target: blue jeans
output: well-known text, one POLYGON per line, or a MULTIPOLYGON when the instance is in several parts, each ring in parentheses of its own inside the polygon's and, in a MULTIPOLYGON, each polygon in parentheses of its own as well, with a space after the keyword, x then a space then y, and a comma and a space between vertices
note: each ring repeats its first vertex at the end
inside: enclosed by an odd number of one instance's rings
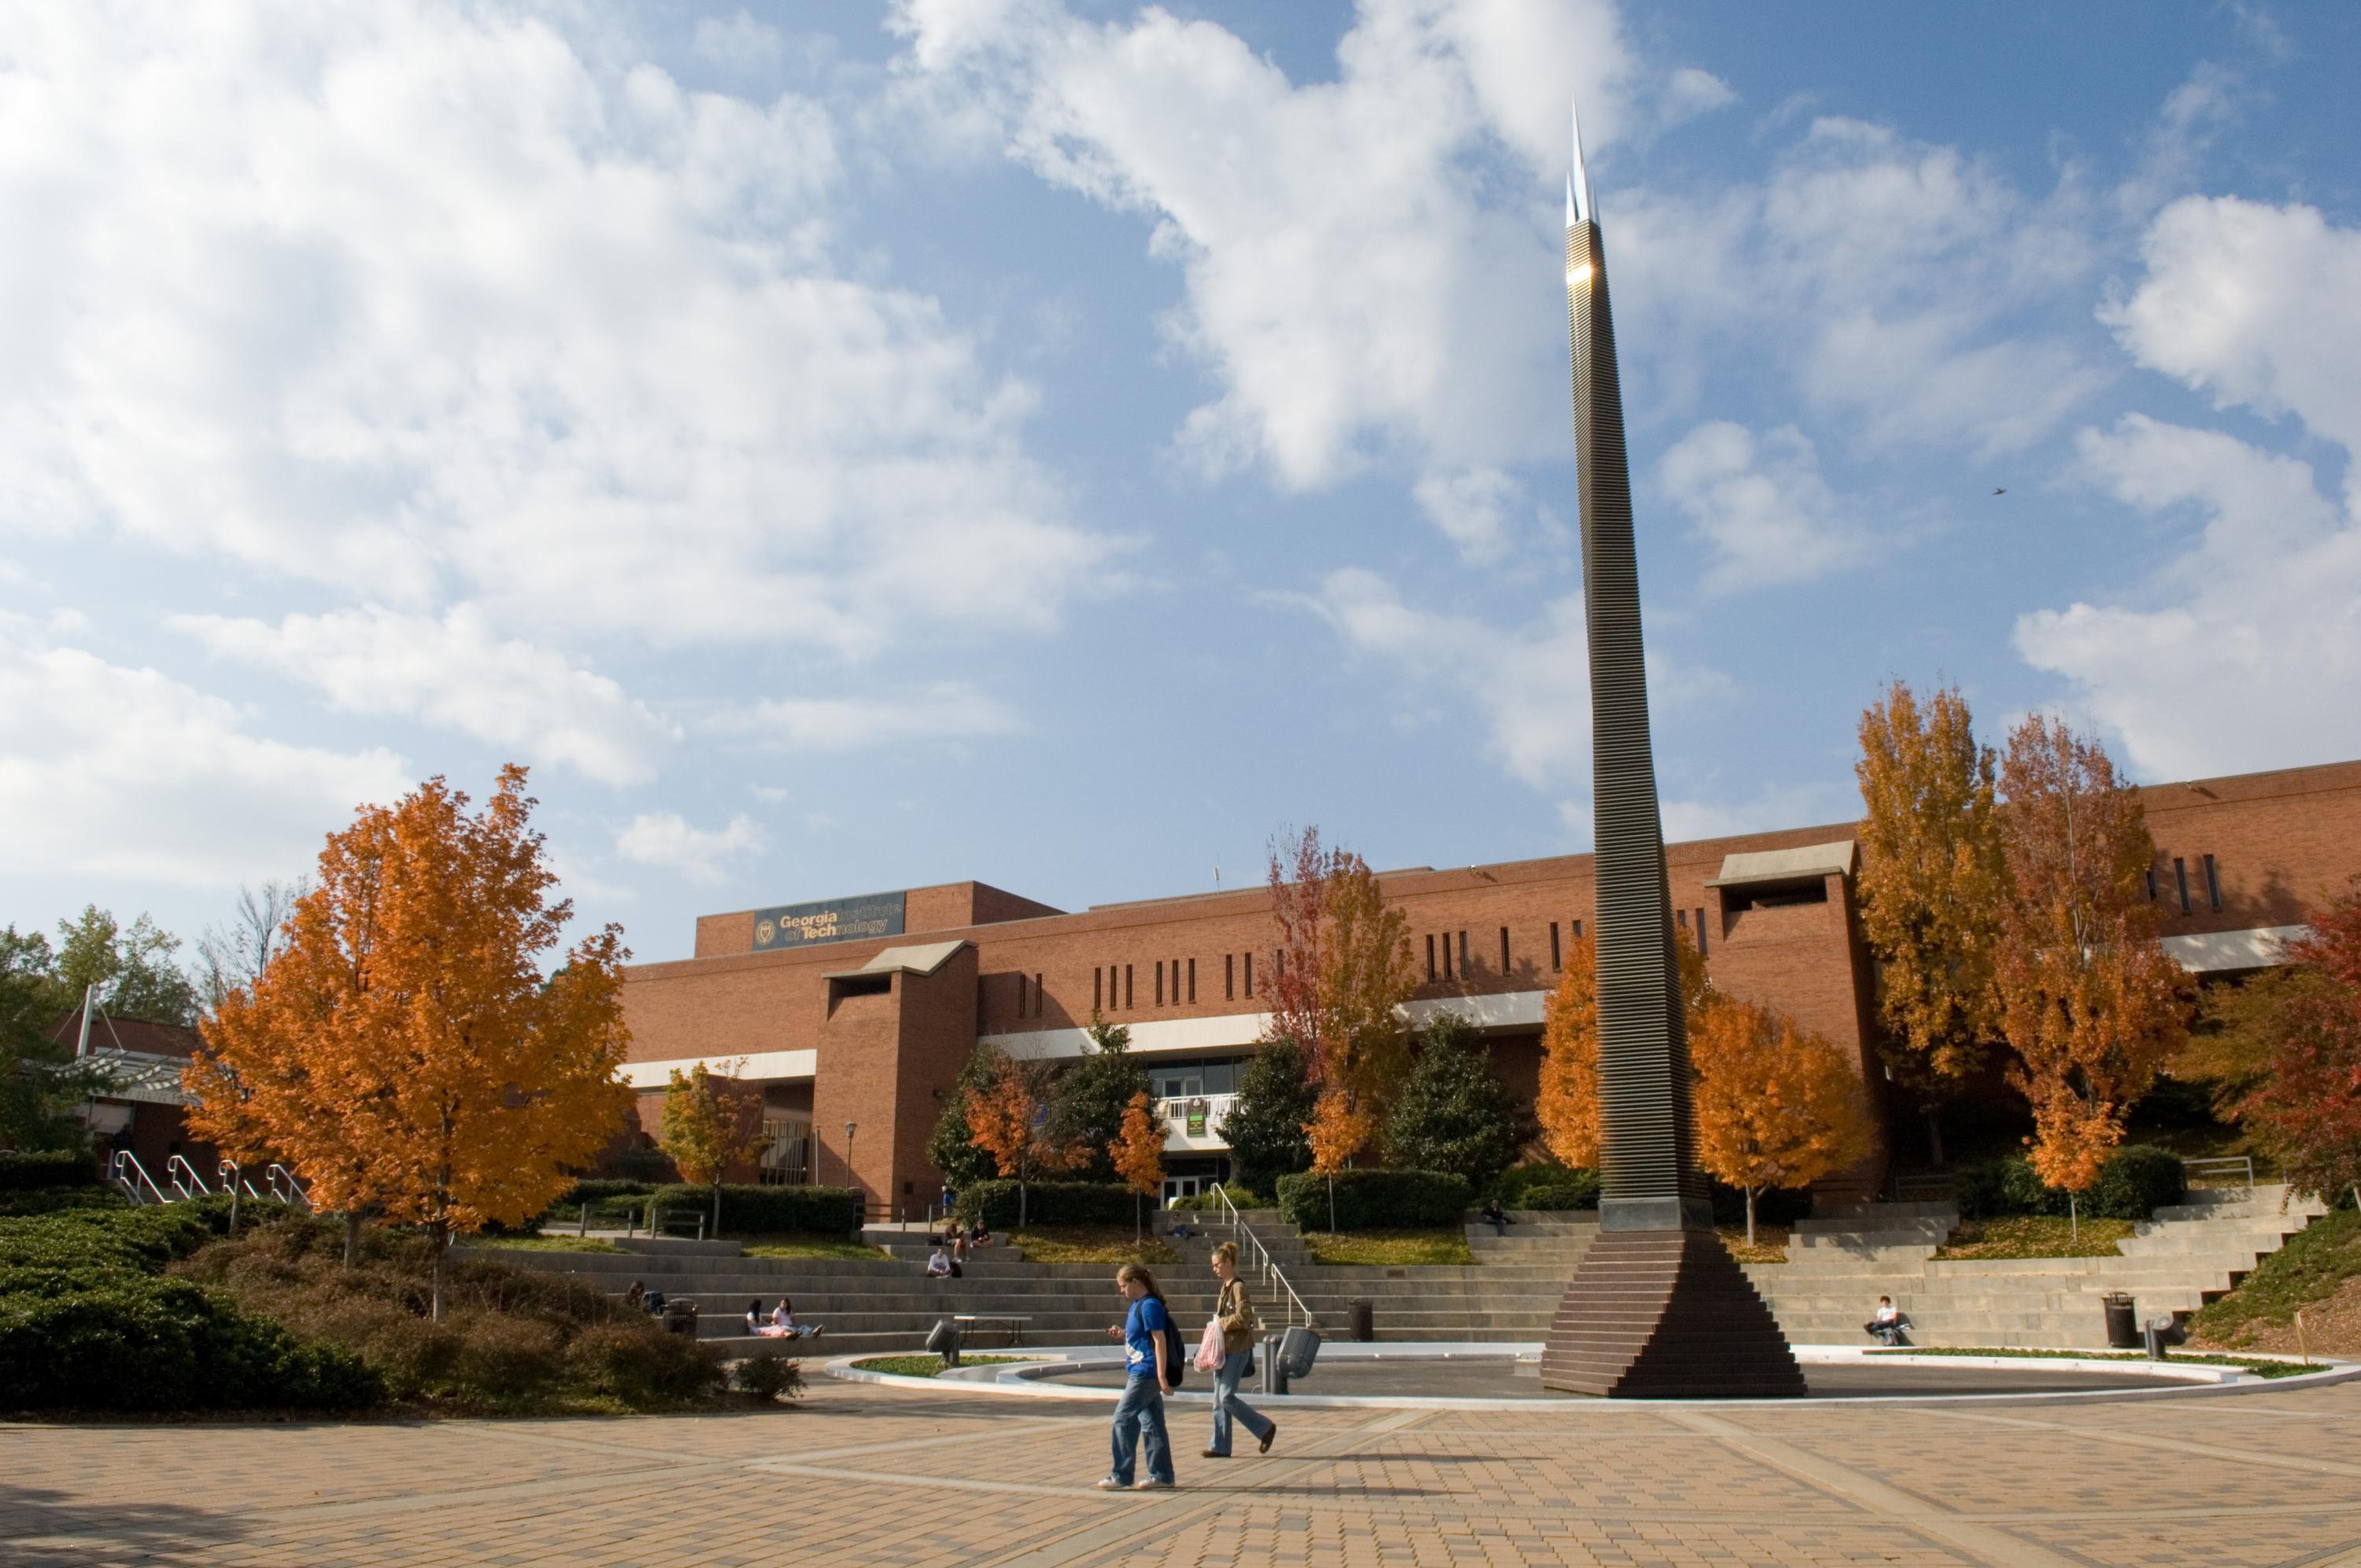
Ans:
POLYGON ((1133 1484, 1135 1451, 1144 1436, 1149 1478, 1169 1484, 1176 1479, 1164 1415, 1162 1395, 1154 1376, 1130 1376, 1115 1409, 1112 1431, 1112 1477, 1125 1486, 1133 1484))
POLYGON ((1221 1367, 1214 1373, 1214 1398, 1211 1451, 1217 1454, 1227 1455, 1231 1453, 1233 1419, 1245 1426, 1259 1441, 1266 1439, 1273 1429, 1273 1423, 1238 1397, 1237 1391, 1251 1349, 1227 1354, 1221 1367))

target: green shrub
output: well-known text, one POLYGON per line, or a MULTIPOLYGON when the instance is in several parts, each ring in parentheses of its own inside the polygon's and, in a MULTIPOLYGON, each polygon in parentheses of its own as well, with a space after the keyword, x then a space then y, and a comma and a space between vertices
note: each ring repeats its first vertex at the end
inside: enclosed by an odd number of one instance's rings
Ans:
MULTIPOLYGON (((1036 1181, 1028 1184, 1023 1196, 1025 1226, 1118 1226, 1128 1229, 1135 1223, 1136 1196, 1127 1186, 1114 1183, 1036 1181)), ((1015 1180, 998 1179, 972 1184, 957 1193, 957 1215, 971 1224, 980 1219, 986 1228, 1003 1233, 1019 1226, 1020 1185, 1015 1180)))
POLYGON ((80 1150, 0 1152, 0 1192, 16 1192, 40 1190, 101 1186, 100 1171, 94 1156, 80 1150))
MULTIPOLYGON (((719 1223, 722 1234, 806 1234, 844 1235, 854 1232, 862 1223, 862 1210, 861 1197, 847 1188, 724 1183, 719 1190, 719 1223)), ((711 1215, 715 1190, 709 1186, 673 1184, 656 1188, 647 1200, 666 1212, 711 1215)))
POLYGON ((783 1394, 795 1398, 803 1391, 803 1380, 799 1366, 794 1359, 768 1352, 754 1354, 736 1365, 733 1380, 739 1390, 774 1400, 783 1394))
POLYGON ((1334 1176, 1333 1227, 1330 1178, 1311 1172, 1281 1177, 1277 1184, 1279 1207, 1282 1219, 1301 1230, 1316 1231, 1458 1227, 1470 1205, 1470 1186, 1465 1176, 1427 1171, 1346 1170, 1334 1176))
POLYGON ((1601 1196, 1601 1183, 1596 1171, 1582 1170, 1572 1173, 1571 1179, 1559 1183, 1526 1188, 1516 1203, 1502 1206, 1546 1212, 1597 1211, 1601 1196))
POLYGON ((599 1212, 598 1205, 613 1199, 643 1199, 657 1190, 659 1183, 618 1178, 588 1178, 578 1179, 553 1202, 545 1215, 550 1220, 578 1216, 581 1204, 594 1204, 594 1215, 599 1212))
MULTIPOLYGON (((1223 1207, 1222 1196, 1213 1188, 1175 1200, 1169 1207, 1174 1211, 1193 1212, 1220 1212, 1223 1207)), ((1268 1201, 1243 1186, 1224 1183, 1221 1190, 1227 1192, 1230 1205, 1240 1210, 1252 1210, 1270 1207, 1268 1201)))
POLYGON ((2037 1215, 2065 1215, 2077 1211, 2082 1217, 2147 1220, 2157 1207, 2180 1202, 2186 1194, 2184 1168, 2177 1154, 2153 1146, 2135 1145, 2120 1148, 2107 1158, 2091 1190, 2070 1202, 2068 1192, 2045 1186, 2027 1159, 2015 1155, 1961 1168, 1954 1177, 1954 1199, 1963 1221, 2037 1215))
POLYGON ((1502 1172, 1486 1195, 1499 1201, 1504 1209, 1596 1208, 1600 1178, 1594 1168, 1568 1167, 1551 1159, 1521 1162, 1502 1172), (1538 1189, 1571 1189, 1577 1194, 1588 1192, 1587 1201, 1545 1203, 1534 1201, 1530 1195, 1538 1189))
POLYGON ((117 1210, 130 1207, 127 1200, 118 1191, 104 1187, 68 1187, 14 1191, 0 1190, 0 1218, 27 1217, 70 1210, 117 1210))

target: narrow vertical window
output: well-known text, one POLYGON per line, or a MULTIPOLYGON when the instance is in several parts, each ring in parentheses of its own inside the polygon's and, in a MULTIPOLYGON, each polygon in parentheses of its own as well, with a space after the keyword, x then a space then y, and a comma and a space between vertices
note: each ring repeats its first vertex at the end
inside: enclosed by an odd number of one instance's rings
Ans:
POLYGON ((1707 932, 1706 909, 1698 906, 1696 910, 1695 932, 1700 959, 1708 956, 1708 948, 1707 932))
POLYGON ((1034 1015, 1037 1019, 1043 1016, 1045 1004, 1044 996, 1043 977, 1038 973, 1033 977, 1033 993, 1034 1015))
POLYGON ((1193 1005, 1195 1000, 1195 960, 1192 957, 1187 961, 1188 1002, 1193 1005))
POLYGON ((1429 933, 1425 938, 1427 979, 1432 981, 1437 978, 1436 946, 1434 934, 1429 933))
POLYGON ((1689 927, 1688 912, 1685 907, 1675 911, 1677 925, 1682 932, 1686 933, 1689 927))
POLYGON ((1577 940, 1583 937, 1583 921, 1577 918, 1571 921, 1571 936, 1577 940))
POLYGON ((2215 857, 2210 853, 2202 857, 2209 905, 2212 910, 2218 912, 2223 906, 2215 857))
POLYGON ((1443 934, 1442 952, 1443 961, 1443 977, 1446 981, 1454 977, 1453 959, 1450 936, 1447 932, 1443 934))
POLYGON ((1027 1016, 1027 982, 1024 975, 1020 973, 1015 977, 1016 981, 1016 1015, 1020 1021, 1027 1016))
POLYGON ((2180 911, 2188 914, 2191 908, 2189 883, 2185 861, 2180 858, 2175 858, 2173 862, 2180 911))
POLYGON ((1254 975, 1252 955, 1250 951, 1243 956, 1244 972, 1244 993, 1246 998, 1252 998, 1254 994, 1254 975))
POLYGON ((1154 966, 1154 1005, 1160 1006, 1164 1003, 1164 963, 1159 959, 1154 966))
POLYGON ((1099 967, 1093 967, 1093 1006, 1094 1014, 1104 1010, 1103 986, 1103 971, 1099 967))
POLYGON ((1124 967, 1124 1006, 1127 1010, 1133 1006, 1133 966, 1126 963, 1124 967))
POLYGON ((1552 968, 1554 972, 1563 970, 1563 959, 1560 926, 1558 922, 1550 922, 1549 928, 1552 968))
POLYGON ((2149 902, 2156 902, 2158 896, 2158 876, 2155 868, 2152 863, 2145 872, 2147 896, 2149 902))
POLYGON ((1461 974, 1464 978, 1469 971, 1467 935, 1466 931, 1463 929, 1457 932, 1458 963, 1461 974))
POLYGON ((1232 1000, 1235 999, 1235 955, 1224 955, 1224 1000, 1232 1000))
POLYGON ((1500 963, 1500 971, 1504 976, 1510 971, 1510 928, 1504 926, 1499 928, 1500 963))

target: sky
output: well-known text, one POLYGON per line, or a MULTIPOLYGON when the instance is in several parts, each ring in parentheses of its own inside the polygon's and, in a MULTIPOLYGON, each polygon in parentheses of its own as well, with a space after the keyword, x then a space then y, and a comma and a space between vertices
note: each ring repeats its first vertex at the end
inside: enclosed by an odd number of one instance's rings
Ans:
POLYGON ((697 5, 32 0, 0 13, 0 922, 44 927, 92 902, 195 936, 249 883, 300 875, 352 811, 440 773, 481 798, 503 762, 527 763, 552 858, 582 922, 620 921, 640 959, 686 957, 696 914, 976 878, 1068 909, 1257 881, 1273 834, 1310 823, 1381 868, 1482 863, 1587 849, 1589 738, 1561 264, 1568 104, 1578 101, 1617 311, 1665 829, 1676 839, 1850 818, 1857 716, 1890 678, 1960 686, 1991 740, 2030 710, 2063 713, 2147 782, 2361 758, 2361 7, 2152 1, 1938 8, 1463 0, 1163 5, 1027 0, 697 5))

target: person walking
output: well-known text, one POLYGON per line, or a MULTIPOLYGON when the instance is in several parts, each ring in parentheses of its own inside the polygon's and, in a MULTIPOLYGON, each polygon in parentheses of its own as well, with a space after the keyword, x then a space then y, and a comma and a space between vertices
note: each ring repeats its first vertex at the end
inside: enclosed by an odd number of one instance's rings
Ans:
POLYGON ((1268 1453, 1276 1435, 1276 1424, 1243 1400, 1237 1391, 1248 1363, 1259 1325, 1255 1310, 1236 1272, 1237 1249, 1235 1242, 1223 1242, 1213 1251, 1212 1265, 1220 1284, 1214 1320, 1221 1335, 1224 1358, 1214 1376, 1212 1438, 1203 1458, 1225 1458, 1231 1455, 1233 1420, 1244 1425, 1258 1439, 1258 1452, 1268 1453))
POLYGON ((1148 1268, 1127 1263, 1119 1270, 1115 1282, 1129 1302, 1126 1323, 1108 1329, 1109 1335, 1126 1343, 1126 1385, 1115 1411, 1111 1436, 1112 1469, 1097 1485, 1102 1491, 1172 1489, 1176 1480, 1162 1398, 1171 1389, 1170 1368, 1177 1356, 1174 1329, 1161 1292, 1148 1268), (1145 1444, 1148 1475, 1135 1485, 1135 1454, 1145 1444))

